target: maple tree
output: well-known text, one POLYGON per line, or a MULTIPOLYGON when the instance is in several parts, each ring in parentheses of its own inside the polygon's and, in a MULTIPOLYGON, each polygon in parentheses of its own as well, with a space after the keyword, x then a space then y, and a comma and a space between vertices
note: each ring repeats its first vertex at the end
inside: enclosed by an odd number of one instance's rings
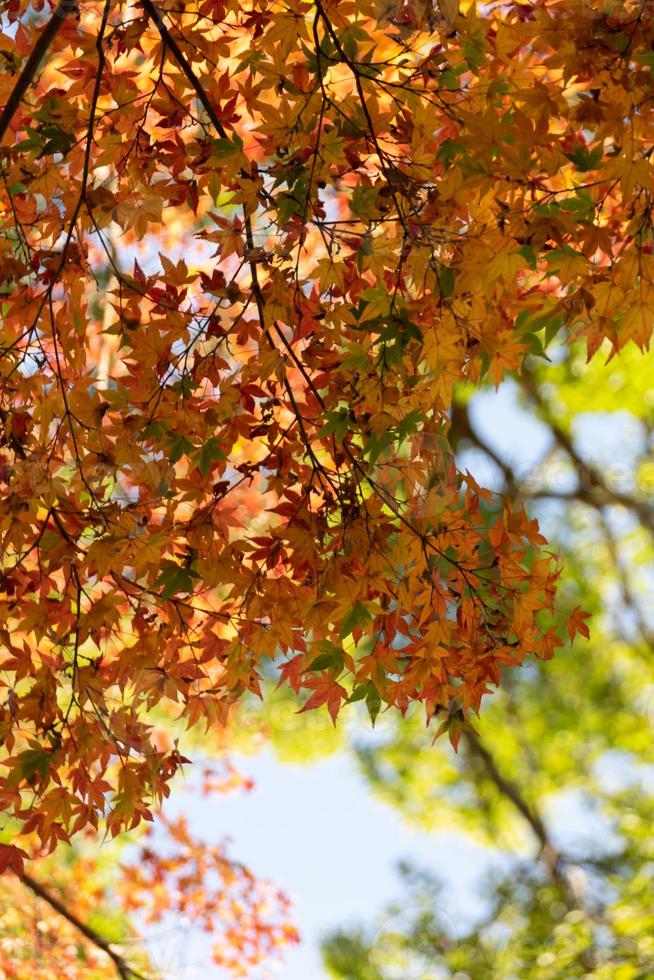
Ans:
MULTIPOLYGON (((420 704, 455 744, 505 667, 552 655, 561 642, 554 609, 558 570, 534 519, 508 496, 502 504, 455 465, 450 429, 455 386, 500 381, 557 337, 585 341, 590 356, 608 339, 612 352, 649 343, 652 315, 651 112, 654 18, 646 2, 407 0, 130 2, 10 2, 2 5, 0 60, 2 366, 0 527, 3 545, 0 615, 3 686, 0 806, 20 831, 48 849, 101 822, 112 836, 151 817, 184 759, 177 746, 156 740, 152 718, 162 709, 189 726, 223 724, 244 692, 257 692, 269 662, 309 709, 326 706, 334 719, 345 702, 365 701, 373 721, 382 707, 420 704)), ((585 631, 583 615, 568 609, 569 632, 585 631)))

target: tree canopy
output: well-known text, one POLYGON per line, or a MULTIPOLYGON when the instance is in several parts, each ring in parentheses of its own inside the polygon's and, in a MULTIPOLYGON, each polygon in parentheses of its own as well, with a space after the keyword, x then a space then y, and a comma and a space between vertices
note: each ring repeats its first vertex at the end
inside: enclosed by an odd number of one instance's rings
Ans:
MULTIPOLYGON (((21 873, 26 854, 47 852, 89 831, 116 835, 152 818, 185 758, 177 740, 190 727, 226 728, 240 699, 267 691, 272 677, 298 696, 301 710, 327 709, 334 722, 345 704, 364 702, 373 722, 382 709, 422 713, 434 734, 488 753, 472 727, 483 700, 506 677, 518 687, 587 625, 582 590, 556 590, 562 570, 506 460, 501 494, 477 483, 456 450, 475 437, 465 406, 472 390, 517 374, 542 415, 550 404, 539 373, 555 348, 596 363, 596 351, 620 360, 648 347, 653 318, 652 151, 654 13, 646 0, 497 0, 327 0, 166 2, 9 0, 0 14, 0 351, 0 532, 3 546, 0 591, 0 807, 19 841, 2 845, 1 865, 21 873)), ((600 485, 555 412, 552 432, 578 469, 588 504, 627 504, 648 527, 652 519, 642 503, 600 485)))

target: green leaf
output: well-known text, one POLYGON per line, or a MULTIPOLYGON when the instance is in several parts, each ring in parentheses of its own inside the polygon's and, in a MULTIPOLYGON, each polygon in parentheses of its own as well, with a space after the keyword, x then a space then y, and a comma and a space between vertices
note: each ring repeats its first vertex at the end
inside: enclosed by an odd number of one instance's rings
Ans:
POLYGON ((372 616, 364 604, 356 601, 344 618, 341 625, 340 634, 341 639, 351 634, 355 629, 367 626, 372 620, 372 616))
POLYGON ((437 277, 438 285, 441 295, 445 299, 449 299, 453 295, 455 283, 455 279, 453 271, 449 267, 443 266, 439 266, 437 272, 437 277))
POLYGON ((40 548, 45 551, 50 550, 56 547, 62 543, 62 538, 60 534, 51 529, 47 529, 41 536, 40 544, 40 548))
POLYGON ((604 34, 603 41, 608 47, 621 54, 625 53, 628 49, 631 43, 631 39, 626 33, 619 33, 615 34, 604 34))
POLYGON ((358 185, 354 188, 350 202, 350 208, 353 214, 360 217, 367 218, 375 217, 379 213, 376 203, 379 191, 378 187, 362 185, 358 185))
POLYGON ((391 429, 387 429, 378 435, 372 434, 363 447, 363 454, 372 463, 376 462, 381 453, 396 442, 396 433, 391 429))
POLYGON ((27 139, 22 140, 14 145, 13 150, 17 152, 37 150, 41 150, 43 143, 38 133, 33 130, 29 129, 27 131, 29 135, 27 139))
POLYGON ((374 726, 381 707, 381 697, 372 683, 369 683, 366 698, 366 704, 373 728, 374 726))
POLYGON ((196 574, 174 563, 169 563, 155 583, 155 586, 162 588, 161 594, 164 599, 169 599, 178 592, 189 593, 193 591, 193 579, 198 577, 196 574))
POLYGON ((9 785, 16 785, 25 780, 30 784, 34 783, 37 773, 43 780, 47 776, 49 769, 52 753, 41 747, 26 750, 16 756, 14 766, 4 780, 9 785))
POLYGON ((603 154, 603 150, 601 146, 595 147, 592 151, 585 146, 577 146, 571 151, 565 153, 566 157, 573 162, 579 171, 584 172, 596 169, 602 161, 603 154))
POLYGON ((321 438, 333 434, 337 437, 338 441, 342 442, 348 430, 350 421, 348 408, 330 412, 324 414, 325 423, 321 428, 319 434, 321 438))
POLYGON ((182 456, 187 455, 195 449, 192 443, 179 433, 171 432, 169 438, 168 446, 169 456, 169 460, 171 464, 175 464, 182 456))
POLYGON ((344 51, 352 61, 356 61, 358 57, 358 41, 369 42, 371 37, 358 25, 354 24, 345 29, 341 34, 339 39, 344 51))
POLYGON ((363 238, 362 242, 357 251, 357 269, 360 273, 363 268, 365 259, 374 253, 374 249, 371 236, 367 233, 363 238))
POLYGON ((520 247, 519 252, 531 268, 535 270, 537 267, 537 258, 533 248, 530 244, 526 244, 520 247))
POLYGON ((217 438, 211 437, 201 448, 194 458, 197 468, 205 478, 211 470, 215 462, 222 461, 227 458, 221 448, 217 438))
POLYGON ((75 137, 70 133, 63 130, 58 125, 47 125, 41 128, 41 134, 46 140, 39 155, 42 156, 57 153, 61 153, 65 155, 75 143, 75 137))
POLYGON ((339 647, 329 641, 324 641, 320 643, 321 652, 311 663, 309 669, 318 671, 335 668, 342 669, 344 657, 344 651, 339 647))
POLYGON ((595 212, 595 204, 588 190, 581 188, 576 191, 575 195, 561 200, 559 207, 563 211, 572 213, 580 218, 590 220, 593 216, 595 212))
POLYGON ((463 54, 468 64, 473 71, 480 68, 485 62, 485 56, 483 46, 480 41, 476 39, 463 43, 463 54))
POLYGON ((352 693, 345 703, 349 704, 358 702, 364 699, 368 693, 369 685, 367 684, 357 686, 353 689, 352 693))
POLYGON ((437 156, 437 161, 444 163, 448 168, 454 158, 459 155, 468 156, 468 150, 464 145, 456 142, 449 138, 444 140, 438 151, 437 156))
POLYGON ((302 214, 303 205, 298 197, 293 194, 284 192, 276 196, 275 201, 278 213, 278 220, 280 224, 285 224, 292 218, 294 214, 302 214))
POLYGON ((243 148, 243 143, 240 137, 234 135, 232 139, 224 138, 220 138, 213 141, 213 156, 221 163, 226 162, 231 158, 241 153, 243 148))

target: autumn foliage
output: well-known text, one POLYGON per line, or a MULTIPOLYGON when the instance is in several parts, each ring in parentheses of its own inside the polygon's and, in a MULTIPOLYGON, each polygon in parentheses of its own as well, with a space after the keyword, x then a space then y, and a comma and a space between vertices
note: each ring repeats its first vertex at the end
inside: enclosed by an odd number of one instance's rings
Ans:
MULTIPOLYGON (((0 101, 12 108, 0 117, 1 300, 0 525, 1 809, 46 849, 101 821, 113 835, 150 817, 183 760, 176 747, 153 737, 153 716, 162 710, 183 726, 224 724, 238 699, 272 674, 298 694, 305 710, 325 705, 334 720, 345 702, 366 701, 370 715, 418 702, 453 740, 507 667, 551 656, 562 641, 555 619, 556 566, 534 521, 457 470, 448 436, 454 387, 501 381, 554 340, 586 339, 590 356, 606 338, 616 351, 629 342, 647 345, 654 313, 652 207, 654 17, 650 4, 633 0, 515 0, 489 3, 413 0, 231 0, 51 3, 11 0, 0 5, 0 101)), ((569 631, 586 628, 575 613, 569 631)))
MULTIPOLYGON (((173 821, 160 813, 155 832, 149 825, 138 848, 130 848, 122 861, 97 846, 96 835, 90 829, 80 835, 83 844, 61 861, 32 852, 29 872, 20 868, 21 861, 28 856, 12 845, 0 845, 0 871, 13 870, 16 874, 3 876, 0 892, 0 972, 10 980, 74 980, 82 976, 98 980, 118 976, 126 980, 143 980, 174 973, 197 960, 198 937, 221 976, 239 977, 262 976, 261 968, 279 964, 279 948, 298 942, 299 937, 288 916, 289 901, 271 882, 257 880, 249 869, 231 856, 226 845, 208 844, 191 833, 183 816, 173 821), (151 957, 153 937, 155 961, 151 957)), ((223 793, 236 788, 241 780, 231 765, 212 771, 212 782, 205 781, 204 792, 223 793)))

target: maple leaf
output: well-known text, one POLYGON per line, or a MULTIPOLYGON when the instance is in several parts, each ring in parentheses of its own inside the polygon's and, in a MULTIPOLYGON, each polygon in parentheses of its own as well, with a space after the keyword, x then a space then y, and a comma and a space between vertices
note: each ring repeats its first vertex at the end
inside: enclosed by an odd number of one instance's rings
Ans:
POLYGON ((314 692, 301 709, 302 712, 326 705, 333 722, 335 723, 341 704, 347 697, 347 692, 344 687, 325 674, 318 677, 307 679, 303 684, 314 692))
POLYGON ((6 873, 7 871, 11 871, 22 878, 24 871, 24 862, 28 857, 27 853, 19 847, 12 845, 0 844, 0 874, 6 873))
POLYGON ((574 640, 576 634, 578 633, 587 639, 591 638, 589 628, 585 621, 590 617, 590 613, 583 611, 580 607, 576 607, 568 616, 568 620, 566 624, 570 642, 574 640))

